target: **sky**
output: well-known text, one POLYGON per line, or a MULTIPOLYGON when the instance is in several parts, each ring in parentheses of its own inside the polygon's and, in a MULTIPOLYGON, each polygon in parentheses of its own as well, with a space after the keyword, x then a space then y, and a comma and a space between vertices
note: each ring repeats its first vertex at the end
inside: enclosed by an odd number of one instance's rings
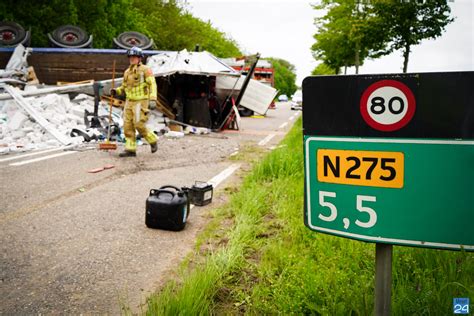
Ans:
MULTIPOLYGON (((258 52, 264 57, 274 57, 284 59, 295 65, 297 73, 297 85, 301 86, 302 81, 320 62, 313 59, 310 49, 315 41, 313 37, 317 30, 314 24, 314 19, 321 14, 312 8, 311 4, 318 4, 319 0, 310 1, 306 0, 187 0, 187 8, 194 16, 206 21, 210 21, 213 26, 226 34, 237 42, 244 54, 254 54, 258 52)), ((419 45, 413 47, 410 56, 407 72, 461 71, 474 71, 474 0, 450 0, 451 14, 457 19, 447 26, 442 36, 432 40, 425 40, 419 45)), ((382 73, 402 73, 403 60, 401 51, 396 51, 390 55, 374 60, 367 60, 359 70, 359 74, 382 73)), ((348 74, 355 74, 355 68, 349 68, 348 74)))

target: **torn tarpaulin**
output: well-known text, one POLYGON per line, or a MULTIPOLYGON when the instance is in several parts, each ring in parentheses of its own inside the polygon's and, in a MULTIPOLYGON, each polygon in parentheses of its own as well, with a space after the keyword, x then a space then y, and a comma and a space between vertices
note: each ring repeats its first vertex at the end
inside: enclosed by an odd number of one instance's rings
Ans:
POLYGON ((214 56, 206 51, 202 52, 188 52, 186 49, 178 52, 166 52, 151 56, 147 61, 147 65, 152 69, 154 76, 166 76, 174 74, 202 75, 209 76, 226 75, 239 77, 240 73, 236 71, 231 67, 224 63, 214 56))

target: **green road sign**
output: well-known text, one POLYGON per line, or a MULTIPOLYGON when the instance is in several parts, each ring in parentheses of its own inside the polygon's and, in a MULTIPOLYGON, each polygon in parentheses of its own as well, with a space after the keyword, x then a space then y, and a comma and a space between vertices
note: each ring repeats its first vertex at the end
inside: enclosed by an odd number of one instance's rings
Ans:
POLYGON ((451 249, 464 249, 474 251, 474 231, 472 226, 474 222, 474 189, 473 185, 474 173, 474 141, 454 141, 403 139, 366 139, 354 138, 305 136, 305 144, 306 208, 307 224, 311 229, 339 236, 374 242, 451 249))
POLYGON ((319 76, 306 78, 303 82, 303 122, 305 165, 305 223, 310 229, 339 236, 371 242, 446 249, 474 251, 474 147, 474 96, 471 89, 474 84, 474 72, 345 76, 319 76))

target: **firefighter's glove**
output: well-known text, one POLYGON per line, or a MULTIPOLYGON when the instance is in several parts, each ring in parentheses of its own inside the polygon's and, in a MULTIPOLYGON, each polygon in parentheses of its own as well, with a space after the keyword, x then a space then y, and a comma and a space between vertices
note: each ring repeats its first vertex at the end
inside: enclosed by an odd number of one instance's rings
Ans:
POLYGON ((110 95, 114 97, 115 96, 117 96, 117 90, 115 88, 111 88, 110 91, 110 95))

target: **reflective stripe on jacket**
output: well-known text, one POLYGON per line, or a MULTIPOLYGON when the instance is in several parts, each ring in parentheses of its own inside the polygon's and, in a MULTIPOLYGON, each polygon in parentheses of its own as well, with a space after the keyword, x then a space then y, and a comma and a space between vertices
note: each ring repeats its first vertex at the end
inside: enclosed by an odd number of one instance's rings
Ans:
POLYGON ((123 81, 121 86, 117 88, 117 92, 120 96, 124 91, 127 99, 132 100, 146 100, 144 99, 156 100, 157 96, 157 91, 156 82, 151 70, 148 66, 139 63, 138 65, 130 65, 128 69, 125 71, 123 81))

